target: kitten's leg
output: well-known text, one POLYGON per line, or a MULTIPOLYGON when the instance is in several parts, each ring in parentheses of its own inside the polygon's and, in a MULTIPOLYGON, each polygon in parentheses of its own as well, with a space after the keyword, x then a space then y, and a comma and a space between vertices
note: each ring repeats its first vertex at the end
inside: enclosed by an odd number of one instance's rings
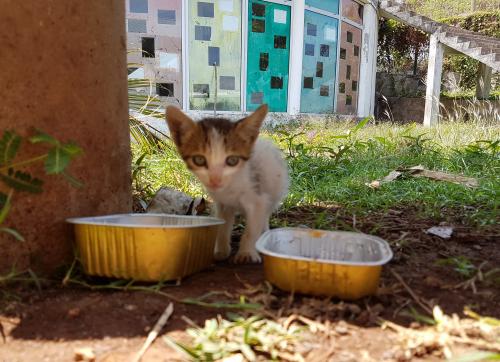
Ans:
POLYGON ((234 263, 258 263, 262 261, 259 254, 255 248, 255 244, 257 240, 261 235, 268 224, 269 215, 268 214, 268 203, 266 197, 260 196, 250 201, 243 203, 246 219, 246 227, 240 242, 239 249, 234 258, 234 263))
POLYGON ((218 234, 214 253, 214 257, 216 261, 221 261, 226 259, 229 257, 231 250, 230 244, 232 231, 235 218, 235 212, 232 208, 225 206, 221 204, 217 204, 217 216, 225 221, 225 224, 220 226, 218 234))

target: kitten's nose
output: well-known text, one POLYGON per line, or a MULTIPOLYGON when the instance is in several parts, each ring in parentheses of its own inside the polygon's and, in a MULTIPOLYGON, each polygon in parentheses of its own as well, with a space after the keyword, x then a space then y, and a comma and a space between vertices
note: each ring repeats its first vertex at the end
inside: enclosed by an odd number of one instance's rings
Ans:
POLYGON ((217 188, 221 186, 222 182, 221 183, 221 178, 217 176, 210 176, 209 179, 209 186, 212 188, 217 188))

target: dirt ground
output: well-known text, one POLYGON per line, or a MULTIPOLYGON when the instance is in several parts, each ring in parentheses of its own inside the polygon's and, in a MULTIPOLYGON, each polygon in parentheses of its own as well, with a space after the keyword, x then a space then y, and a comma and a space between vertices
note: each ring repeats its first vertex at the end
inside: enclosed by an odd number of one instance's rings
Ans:
MULTIPOLYGON (((293 296, 275 289, 267 290, 261 265, 234 266, 228 263, 217 264, 208 270, 186 278, 180 286, 169 286, 161 289, 178 300, 190 297, 195 298, 212 291, 225 291, 234 296, 246 295, 248 301, 263 303, 266 315, 283 316, 297 314, 326 324, 333 331, 328 337, 322 336, 306 342, 312 351, 306 361, 397 361, 404 360, 397 332, 379 327, 381 318, 417 330, 423 326, 408 312, 413 308, 420 315, 430 315, 425 311, 438 304, 446 314, 456 313, 462 316, 466 305, 481 315, 500 318, 500 273, 488 272, 500 267, 500 226, 474 227, 462 224, 461 213, 443 210, 443 216, 454 229, 452 237, 447 240, 425 233, 429 227, 438 225, 440 221, 420 217, 412 208, 395 210, 362 218, 340 213, 336 208, 318 207, 293 208, 285 215, 279 215, 273 223, 314 226, 318 213, 323 213, 322 223, 326 223, 332 228, 349 228, 375 234, 389 241, 395 254, 394 259, 384 268, 380 287, 377 295, 354 302, 293 296), (437 260, 463 256, 482 271, 475 270, 467 278, 455 270, 456 265, 443 265, 437 260)), ((166 296, 148 292, 95 290, 73 285, 63 287, 59 281, 44 287, 41 292, 21 285, 8 286, 0 303, 0 323, 3 338, 0 342, 0 361, 73 361, 76 348, 90 347, 99 361, 129 361, 140 348, 149 332, 169 302, 166 296)), ((184 331, 187 326, 184 315, 201 326, 206 319, 225 314, 225 310, 207 308, 175 302, 173 314, 163 332, 176 340, 189 341, 184 331)), ((159 337, 144 356, 143 361, 181 361, 187 360, 165 344, 159 337)), ((420 361, 443 360, 439 351, 424 350, 405 360, 420 361)), ((455 346, 454 353, 459 355, 474 349, 466 346, 455 346)))

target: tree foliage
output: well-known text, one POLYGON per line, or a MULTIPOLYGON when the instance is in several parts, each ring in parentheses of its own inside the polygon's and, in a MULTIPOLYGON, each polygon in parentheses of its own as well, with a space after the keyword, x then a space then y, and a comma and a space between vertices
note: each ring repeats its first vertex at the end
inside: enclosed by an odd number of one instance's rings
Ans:
POLYGON ((416 74, 415 63, 415 59, 420 60, 427 50, 428 46, 428 37, 424 32, 391 19, 381 19, 379 25, 378 50, 378 65, 381 70, 393 72, 406 72, 412 69, 416 74))

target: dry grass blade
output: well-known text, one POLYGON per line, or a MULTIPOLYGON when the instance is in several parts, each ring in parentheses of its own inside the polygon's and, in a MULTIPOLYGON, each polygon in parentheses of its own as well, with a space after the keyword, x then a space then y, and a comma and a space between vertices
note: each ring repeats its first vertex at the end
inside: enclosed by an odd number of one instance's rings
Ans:
POLYGON ((169 303, 160 317, 156 323, 152 331, 149 333, 147 338, 141 349, 137 354, 133 360, 133 362, 139 362, 142 358, 144 354, 157 337, 169 319, 173 312, 173 303, 169 303))
POLYGON ((394 269, 390 269, 391 272, 394 276, 403 286, 418 305, 427 312, 432 315, 432 309, 428 306, 422 302, 418 296, 408 285, 403 279, 394 269))

